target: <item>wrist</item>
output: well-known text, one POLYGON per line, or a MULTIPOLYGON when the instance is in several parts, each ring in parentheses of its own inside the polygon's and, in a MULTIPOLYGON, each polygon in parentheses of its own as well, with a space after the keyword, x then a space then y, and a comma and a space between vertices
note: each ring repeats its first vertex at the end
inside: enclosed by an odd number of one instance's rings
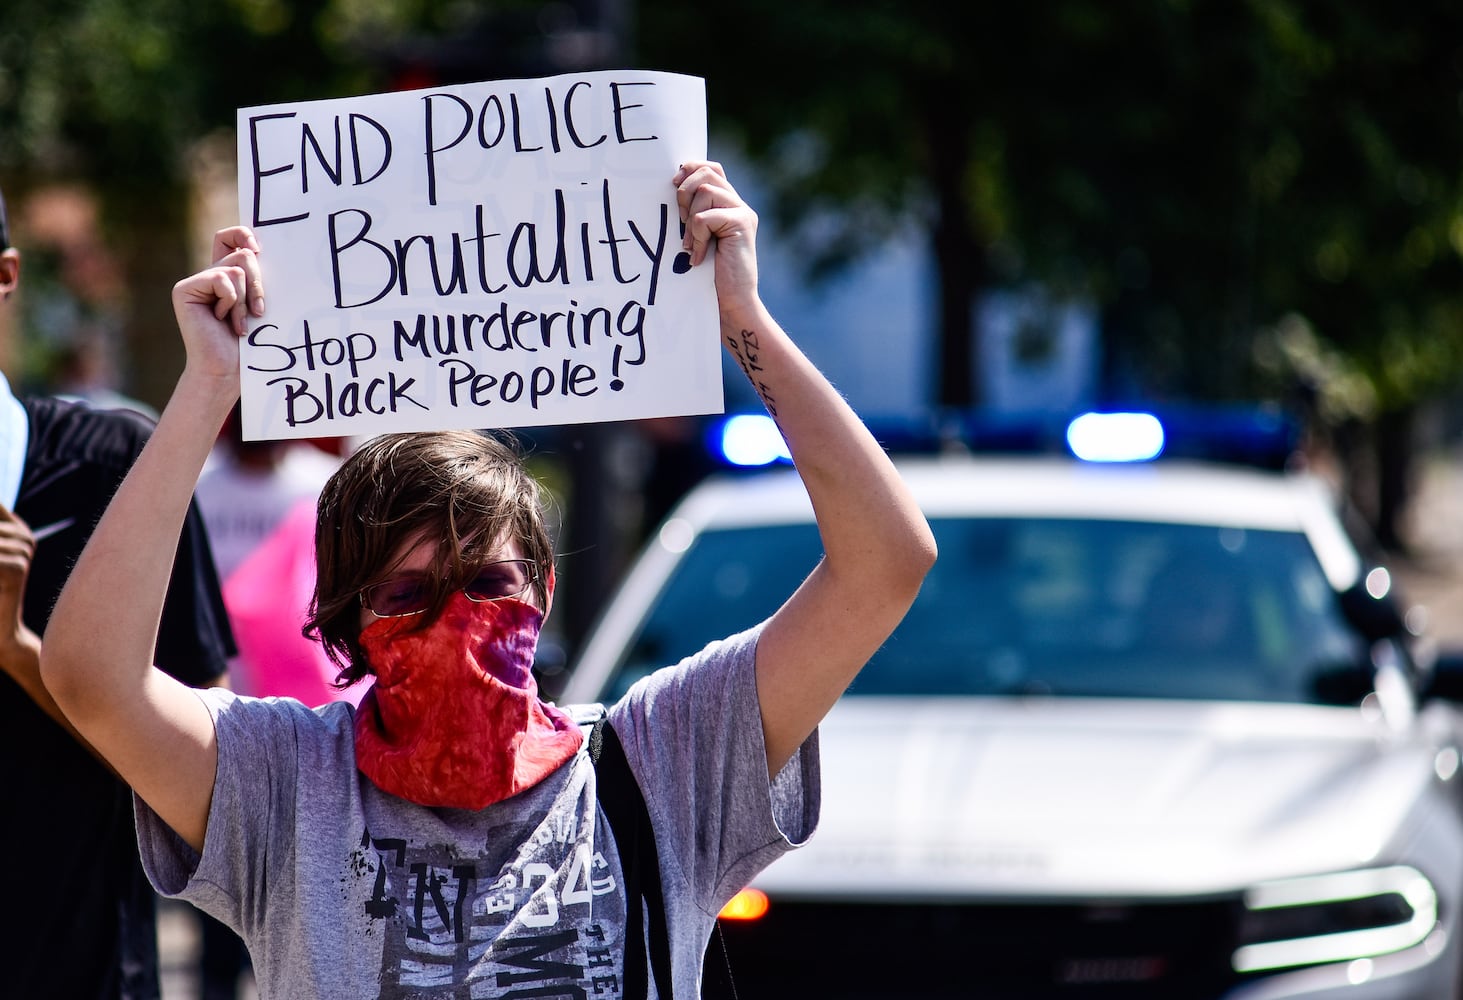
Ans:
POLYGON ((724 334, 732 334, 749 329, 766 330, 772 325, 770 314, 757 295, 753 294, 744 297, 723 299, 720 303, 719 314, 720 323, 724 334))
POLYGON ((177 424, 198 430, 201 437, 206 437, 210 448, 240 396, 237 374, 227 376, 186 368, 174 388, 159 423, 165 420, 171 426, 177 424))
POLYGON ((0 670, 18 681, 24 675, 35 672, 39 665, 41 641, 38 635, 22 623, 17 622, 14 628, 0 631, 0 670))
POLYGON ((238 400, 240 395, 240 384, 238 371, 221 373, 187 363, 175 386, 170 401, 186 401, 194 405, 208 405, 210 409, 217 409, 226 414, 238 400))

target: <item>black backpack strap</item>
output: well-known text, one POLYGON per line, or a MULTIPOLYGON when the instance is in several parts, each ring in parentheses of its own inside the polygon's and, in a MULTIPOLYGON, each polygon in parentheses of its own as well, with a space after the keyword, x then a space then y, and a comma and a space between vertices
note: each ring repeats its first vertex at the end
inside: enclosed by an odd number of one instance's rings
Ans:
POLYGON ((588 735, 588 752, 596 768, 598 801, 615 836, 623 874, 627 912, 625 938, 623 997, 627 1000, 640 1000, 649 996, 649 980, 653 976, 659 1000, 671 1000, 670 947, 658 856, 647 806, 614 729, 603 716, 593 723, 588 735), (649 926, 649 954, 630 943, 646 940, 646 922, 649 926))

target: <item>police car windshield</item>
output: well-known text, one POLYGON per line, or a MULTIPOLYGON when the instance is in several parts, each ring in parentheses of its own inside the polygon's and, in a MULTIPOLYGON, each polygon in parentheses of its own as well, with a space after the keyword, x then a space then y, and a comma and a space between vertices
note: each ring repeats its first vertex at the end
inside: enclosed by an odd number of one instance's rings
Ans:
MULTIPOLYGON (((905 621, 858 677, 848 695, 1007 695, 1163 698, 1326 703, 1334 690, 1354 692, 1365 646, 1348 627, 1305 537, 1299 533, 1128 521, 1028 518, 945 518, 932 520, 941 555, 905 621)), ((682 560, 619 665, 606 697, 616 697, 640 676, 766 617, 817 561, 822 549, 811 524, 705 531, 682 560)))

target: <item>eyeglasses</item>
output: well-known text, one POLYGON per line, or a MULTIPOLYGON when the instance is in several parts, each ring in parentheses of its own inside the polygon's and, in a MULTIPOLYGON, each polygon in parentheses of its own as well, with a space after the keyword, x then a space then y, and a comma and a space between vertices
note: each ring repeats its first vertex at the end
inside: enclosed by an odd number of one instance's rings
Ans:
MULTIPOLYGON (((406 575, 367 587, 360 592, 361 604, 378 617, 384 618, 409 616, 424 613, 431 606, 435 590, 429 577, 418 574, 406 575)), ((537 564, 529 560, 505 560, 484 564, 475 576, 461 590, 468 599, 478 603, 521 597, 536 582, 538 575, 537 564)))

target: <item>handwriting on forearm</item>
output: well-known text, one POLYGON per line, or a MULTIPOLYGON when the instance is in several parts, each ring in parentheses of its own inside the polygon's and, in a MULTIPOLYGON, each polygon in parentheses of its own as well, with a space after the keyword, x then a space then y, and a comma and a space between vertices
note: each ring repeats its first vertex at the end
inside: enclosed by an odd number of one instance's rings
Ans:
POLYGON ((738 363, 771 416, 776 419, 777 409, 771 388, 764 379, 765 371, 759 362, 760 350, 756 331, 743 329, 737 335, 727 337, 727 343, 738 363))

